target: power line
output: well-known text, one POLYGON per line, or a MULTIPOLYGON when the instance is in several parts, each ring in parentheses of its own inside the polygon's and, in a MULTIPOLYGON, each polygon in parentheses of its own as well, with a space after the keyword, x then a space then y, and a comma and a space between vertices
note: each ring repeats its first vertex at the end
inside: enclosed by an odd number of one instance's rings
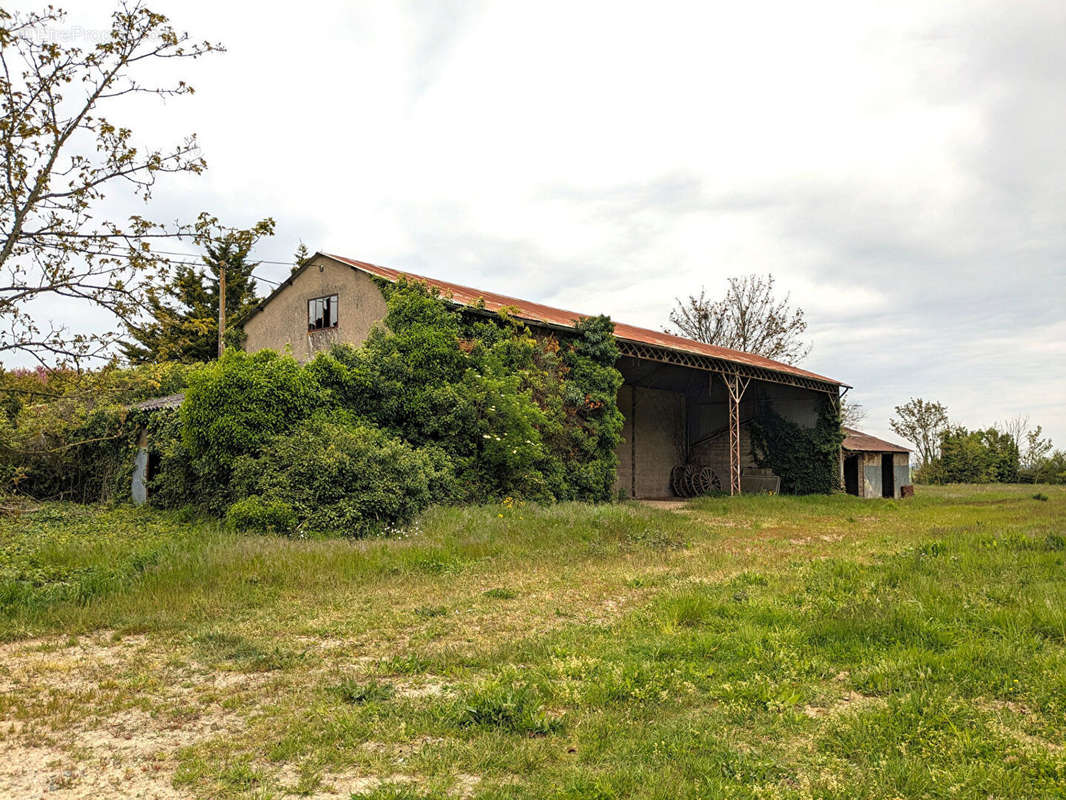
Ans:
MULTIPOLYGON (((168 255, 194 259, 200 257, 193 253, 152 249, 148 251, 133 250, 136 254, 151 255, 168 255)), ((123 255, 119 249, 113 252, 107 251, 81 251, 93 255, 107 256, 119 258, 123 255)), ((258 263, 274 265, 295 266, 296 262, 262 259, 256 259, 258 263)), ((34 246, 61 249, 60 245, 43 242, 39 242, 34 246)), ((190 262, 167 260, 171 263, 179 263, 203 266, 202 262, 198 261, 190 262)), ((76 254, 78 250, 71 250, 76 254)))
MULTIPOLYGON (((177 260, 169 257, 165 262, 172 264, 195 267, 202 267, 206 266, 203 261, 177 260)), ((171 251, 151 250, 148 254, 179 256, 187 258, 196 258, 193 254, 171 251)), ((296 266, 295 262, 278 261, 258 259, 257 264, 279 265, 292 267, 296 266)), ((250 276, 256 279, 275 286, 279 286, 285 281, 277 281, 257 275, 253 272, 250 276)), ((90 252, 90 254, 110 257, 121 258, 121 253, 100 252, 90 252)), ((36 246, 58 249, 58 245, 40 243, 36 246)))
MULTIPOLYGON (((165 255, 173 255, 191 258, 197 257, 196 254, 181 252, 157 250, 153 249, 149 252, 156 254, 165 255)), ((261 259, 257 259, 258 263, 277 265, 294 266, 296 262, 261 259)))

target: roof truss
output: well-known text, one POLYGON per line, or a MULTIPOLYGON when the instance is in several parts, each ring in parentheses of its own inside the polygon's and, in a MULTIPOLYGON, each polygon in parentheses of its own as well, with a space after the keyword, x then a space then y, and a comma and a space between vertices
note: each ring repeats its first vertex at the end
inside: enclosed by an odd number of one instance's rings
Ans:
POLYGON ((736 375, 742 378, 786 385, 824 392, 836 399, 840 388, 837 384, 828 383, 740 363, 687 352, 664 348, 618 338, 617 343, 622 355, 636 358, 698 369, 725 374, 736 375))

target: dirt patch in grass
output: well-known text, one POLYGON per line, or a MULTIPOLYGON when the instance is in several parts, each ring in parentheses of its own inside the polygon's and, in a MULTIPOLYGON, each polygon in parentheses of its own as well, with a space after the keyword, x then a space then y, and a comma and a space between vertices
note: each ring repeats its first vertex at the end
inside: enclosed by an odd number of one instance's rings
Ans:
POLYGON ((47 797, 59 800, 121 796, 165 799, 190 796, 171 785, 178 750, 209 739, 233 735, 244 728, 244 717, 212 700, 214 694, 232 695, 236 687, 258 677, 211 670, 199 665, 166 666, 166 655, 144 636, 116 637, 111 630, 76 639, 51 637, 3 645, 4 675, 0 693, 0 797, 47 797))
POLYGON ((239 716, 220 712, 178 722, 162 720, 140 711, 130 710, 111 715, 96 722, 68 730, 50 743, 28 743, 24 727, 20 734, 0 743, 0 796, 13 798, 46 796, 60 800, 122 796, 145 798, 173 798, 189 796, 171 785, 177 750, 202 740, 231 734, 243 727, 239 716))
POLYGON ((884 704, 885 699, 866 695, 853 690, 847 692, 828 705, 806 705, 803 710, 804 714, 809 717, 815 719, 859 711, 884 704))

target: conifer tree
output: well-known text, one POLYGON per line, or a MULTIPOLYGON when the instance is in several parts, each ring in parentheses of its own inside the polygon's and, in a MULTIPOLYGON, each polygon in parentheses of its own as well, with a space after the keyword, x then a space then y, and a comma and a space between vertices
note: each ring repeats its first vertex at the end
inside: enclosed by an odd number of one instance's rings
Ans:
POLYGON ((260 236, 272 234, 274 222, 269 219, 246 231, 228 231, 205 244, 202 267, 180 265, 165 285, 153 288, 148 294, 148 320, 144 325, 130 324, 129 331, 132 340, 121 345, 126 357, 133 363, 168 361, 192 362, 213 360, 218 354, 219 277, 221 269, 225 271, 226 346, 242 347, 244 335, 239 326, 258 303, 252 272, 260 263, 249 261, 250 251, 260 236))

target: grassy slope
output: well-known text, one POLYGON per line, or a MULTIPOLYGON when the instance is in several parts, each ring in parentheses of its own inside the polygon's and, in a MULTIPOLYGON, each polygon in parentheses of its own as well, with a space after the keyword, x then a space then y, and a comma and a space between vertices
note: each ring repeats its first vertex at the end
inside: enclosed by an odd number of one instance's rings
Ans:
MULTIPOLYGON (((77 721, 137 709, 161 724, 181 725, 222 708, 237 725, 187 744, 169 764, 178 788, 207 797, 267 797, 321 791, 344 776, 373 776, 386 782, 358 784, 373 797, 436 797, 458 792, 486 797, 1066 797, 1066 490, 1046 487, 1047 503, 1032 499, 1033 487, 926 488, 914 501, 765 497, 697 501, 683 515, 639 506, 451 509, 434 510, 404 540, 304 542, 227 536, 211 526, 129 509, 100 511, 54 506, 0 528, 0 636, 111 630, 113 640, 145 634, 134 658, 83 667, 83 682, 59 687, 44 676, 0 697, 0 718, 22 721, 16 737, 58 736, 77 721), (219 683, 220 673, 248 680, 219 683)), ((35 648, 70 648, 74 643, 43 639, 35 648)))

